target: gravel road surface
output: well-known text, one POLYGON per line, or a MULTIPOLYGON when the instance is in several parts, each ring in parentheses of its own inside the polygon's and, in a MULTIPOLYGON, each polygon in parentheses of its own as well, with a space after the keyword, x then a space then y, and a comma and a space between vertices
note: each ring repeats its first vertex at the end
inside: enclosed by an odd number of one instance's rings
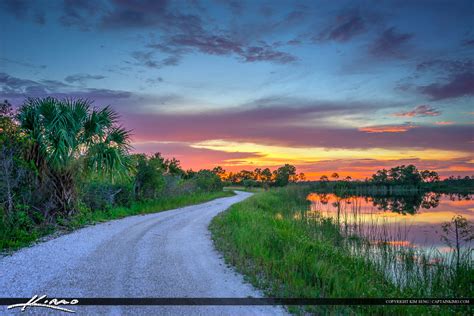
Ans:
MULTIPOLYGON (((0 297, 31 297, 36 294, 51 297, 244 297, 261 297, 262 294, 243 281, 242 277, 226 265, 214 248, 207 227, 214 216, 231 205, 247 198, 251 194, 238 191, 236 196, 222 198, 201 204, 149 215, 135 216, 87 227, 57 238, 22 250, 0 259, 0 297)), ((133 306, 70 306, 79 315, 259 315, 264 314, 271 315, 286 314, 283 308, 268 306, 133 306)), ((30 308, 28 314, 69 314, 42 308, 30 308)), ((0 313, 22 314, 19 309, 8 310, 2 305, 0 313)))

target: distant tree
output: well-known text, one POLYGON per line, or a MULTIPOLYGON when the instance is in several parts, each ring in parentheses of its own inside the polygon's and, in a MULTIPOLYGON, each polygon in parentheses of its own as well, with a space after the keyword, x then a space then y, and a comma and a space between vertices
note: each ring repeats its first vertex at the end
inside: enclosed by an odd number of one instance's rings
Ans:
POLYGON ((351 181, 352 179, 352 177, 350 176, 346 176, 345 179, 345 181, 351 181))
POLYGON ((238 173, 239 182, 241 182, 245 180, 252 180, 254 179, 254 175, 253 171, 243 170, 238 173))
POLYGON ((262 174, 262 169, 260 168, 256 168, 253 173, 254 174, 254 178, 252 178, 256 181, 261 181, 261 176, 262 178, 261 172, 262 174))
POLYGON ((109 107, 99 110, 94 109, 89 101, 80 99, 74 100, 60 100, 50 97, 42 99, 28 99, 19 111, 18 118, 22 130, 32 141, 28 157, 33 162, 43 178, 46 177, 50 180, 53 187, 53 199, 58 206, 57 211, 67 216, 74 212, 76 199, 76 175, 80 172, 92 172, 110 175, 112 179, 119 174, 127 174, 128 167, 129 132, 118 125, 118 115, 109 107))
POLYGON ((204 169, 195 173, 192 179, 196 184, 199 190, 201 191, 210 192, 215 191, 222 190, 223 186, 223 184, 219 176, 218 176, 213 172, 210 170, 204 169))
POLYGON ((168 159, 167 158, 164 162, 165 169, 167 174, 180 177, 184 175, 184 170, 181 168, 179 160, 173 157, 174 158, 168 159))
POLYGON ((222 179, 224 179, 226 172, 221 166, 217 166, 212 169, 212 172, 217 175, 222 179))
POLYGON ((433 171, 425 170, 420 172, 420 175, 424 182, 436 182, 440 180, 440 178, 437 172, 433 171))
POLYGON ((275 185, 280 186, 286 186, 290 181, 294 181, 294 177, 296 174, 296 169, 293 165, 287 164, 285 164, 285 165, 281 167, 274 171, 275 179, 275 185))
POLYGON ((299 173, 298 177, 298 181, 306 181, 306 177, 304 173, 300 172, 302 173, 299 173))
POLYGON ((269 184, 272 180, 272 173, 269 168, 266 168, 262 170, 260 174, 261 180, 263 182, 269 184))
POLYGON ((320 181, 323 182, 328 182, 329 180, 329 179, 326 175, 322 175, 320 178, 320 181))
POLYGON ((388 171, 385 169, 381 169, 383 170, 379 170, 373 175, 372 176, 371 181, 375 182, 376 183, 384 183, 388 182, 389 177, 388 176, 388 171))
POLYGON ((339 178, 339 174, 335 172, 330 176, 334 179, 337 180, 339 178))
POLYGON ((399 183, 406 184, 417 185, 421 183, 422 181, 420 174, 415 166, 413 165, 403 166, 403 165, 399 167, 400 169, 400 177, 398 181, 399 183))
POLYGON ((261 171, 260 176, 261 182, 263 183, 263 187, 267 190, 271 184, 273 175, 270 169, 268 168, 266 168, 261 171))

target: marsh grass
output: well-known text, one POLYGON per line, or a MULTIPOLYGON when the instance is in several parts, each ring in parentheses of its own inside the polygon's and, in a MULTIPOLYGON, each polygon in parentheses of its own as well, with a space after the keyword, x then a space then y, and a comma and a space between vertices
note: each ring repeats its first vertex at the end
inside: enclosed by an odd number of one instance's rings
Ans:
MULTIPOLYGON (((300 186, 276 189, 256 194, 252 197, 231 207, 228 211, 216 217, 210 225, 216 247, 223 252, 227 262, 235 266, 255 285, 263 289, 268 296, 276 297, 325 298, 378 297, 401 298, 428 297, 472 297, 472 261, 465 260, 460 270, 455 270, 444 262, 438 262, 427 255, 422 255, 412 248, 394 247, 387 242, 374 243, 350 231, 348 225, 344 225, 344 220, 349 214, 340 213, 339 221, 323 216, 317 212, 307 212, 309 202, 305 199, 311 189, 300 186)), ((298 313, 339 314, 447 314, 466 312, 468 307, 382 306, 308 306, 299 308, 291 306, 290 311, 298 313)))
POLYGON ((104 210, 96 210, 82 209, 71 219, 67 221, 59 219, 57 224, 47 223, 40 225, 34 223, 30 223, 29 217, 25 215, 24 219, 21 217, 15 220, 17 225, 2 226, 0 220, 0 251, 9 252, 20 248, 26 246, 43 237, 58 231, 70 231, 87 225, 125 217, 135 215, 154 213, 195 204, 206 202, 217 198, 231 196, 235 194, 233 191, 218 191, 216 192, 203 192, 166 197, 156 200, 152 200, 141 202, 132 202, 130 206, 126 207, 122 206, 109 208, 104 210))
POLYGON ((224 190, 229 190, 231 191, 235 190, 248 192, 252 192, 254 193, 259 192, 263 192, 264 190, 263 188, 259 187, 249 187, 233 185, 233 186, 224 187, 224 190))

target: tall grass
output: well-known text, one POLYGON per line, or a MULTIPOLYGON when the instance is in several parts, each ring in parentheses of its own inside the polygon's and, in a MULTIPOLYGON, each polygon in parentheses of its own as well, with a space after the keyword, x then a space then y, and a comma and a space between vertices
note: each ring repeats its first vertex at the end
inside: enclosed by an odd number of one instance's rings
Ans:
POLYGON ((202 192, 165 197, 160 199, 141 202, 132 202, 130 206, 126 207, 122 206, 118 207, 114 207, 104 210, 93 210, 83 209, 72 218, 66 221, 59 219, 56 225, 45 223, 41 225, 31 222, 28 216, 19 214, 15 221, 15 225, 5 225, 0 219, 0 251, 11 251, 28 245, 40 238, 59 230, 68 231, 76 229, 87 225, 125 217, 134 215, 154 213, 190 205, 201 203, 218 198, 235 195, 233 191, 218 191, 216 192, 202 192))
MULTIPOLYGON (((337 227, 344 240, 346 248, 350 250, 351 254, 369 260, 401 289, 413 291, 416 295, 427 297, 443 295, 445 297, 467 297, 473 293, 473 267, 472 248, 468 245, 460 250, 460 260, 454 250, 442 254, 437 248, 426 249, 413 247, 408 241, 408 231, 417 227, 408 227, 406 223, 397 222, 373 213, 361 213, 360 197, 347 197, 338 199, 336 203, 336 216, 332 215, 333 224, 337 227)), ((305 213, 305 218, 310 221, 321 221, 324 214, 320 211, 324 208, 319 201, 313 201, 309 211, 305 213)))
MULTIPOLYGON (((429 273, 425 270, 419 270, 414 262, 415 254, 402 252, 383 243, 375 248, 364 239, 352 234, 344 234, 344 226, 320 214, 307 212, 309 204, 305 197, 312 189, 300 186, 272 190, 256 194, 252 197, 231 207, 228 211, 216 217, 210 227, 216 247, 223 252, 226 260, 244 274, 255 285, 263 289, 267 295, 275 297, 322 297, 330 298, 375 297, 409 298, 425 296, 437 297, 472 296, 472 266, 467 267, 461 275, 451 275, 441 268, 429 273), (417 276, 413 282, 397 282, 387 273, 391 269, 381 264, 380 257, 387 256, 386 263, 399 255, 415 271, 411 275, 417 276), (445 284, 439 284, 443 279, 445 284)), ((450 314, 454 312, 463 312, 466 308, 460 307, 392 306, 388 307, 372 306, 336 306, 291 308, 292 312, 312 312, 316 313, 357 314, 450 314)))

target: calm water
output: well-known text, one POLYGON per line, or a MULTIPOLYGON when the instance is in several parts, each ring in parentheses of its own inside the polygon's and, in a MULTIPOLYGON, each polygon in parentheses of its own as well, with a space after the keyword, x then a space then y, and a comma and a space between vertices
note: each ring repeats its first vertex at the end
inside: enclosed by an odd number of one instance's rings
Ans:
POLYGON ((443 234, 441 227, 442 223, 448 222, 456 215, 463 215, 470 223, 474 223, 474 195, 449 195, 430 193, 399 196, 351 196, 342 198, 332 194, 311 193, 307 198, 311 201, 311 206, 307 213, 308 217, 321 215, 332 218, 340 223, 342 228, 349 232, 364 236, 374 242, 383 241, 396 245, 430 249, 436 249, 443 253, 449 252, 450 248, 440 239, 443 234))

